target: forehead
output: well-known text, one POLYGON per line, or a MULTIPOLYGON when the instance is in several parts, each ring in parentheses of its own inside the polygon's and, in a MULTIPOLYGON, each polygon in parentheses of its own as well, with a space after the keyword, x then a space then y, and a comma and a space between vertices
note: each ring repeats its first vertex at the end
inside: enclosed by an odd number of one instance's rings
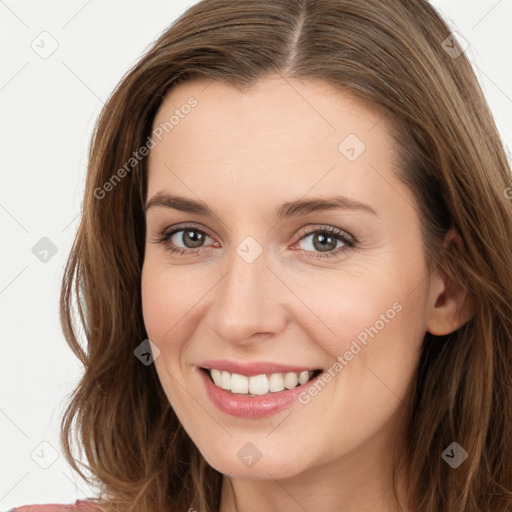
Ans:
POLYGON ((171 122, 173 132, 184 131, 177 126, 187 117, 193 118, 185 124, 193 123, 195 129, 216 127, 214 137, 219 138, 235 125, 240 138, 251 134, 260 135, 266 131, 271 133, 273 127, 294 128, 288 131, 289 139, 297 138, 315 131, 324 132, 324 136, 346 129, 362 132, 369 131, 379 123, 384 130, 389 130, 388 117, 384 108, 363 101, 347 91, 342 91, 321 80, 316 79, 300 80, 273 75, 269 75, 241 91, 219 81, 209 81, 198 79, 183 82, 173 88, 166 96, 154 120, 153 129, 171 122), (300 125, 293 124, 299 117, 301 121, 300 125), (191 103, 197 103, 192 109, 187 106, 191 103))
POLYGON ((320 80, 301 81, 277 76, 271 76, 260 80, 242 92, 218 81, 195 80, 183 82, 169 92, 154 119, 153 132, 159 132, 161 140, 154 137, 156 144, 150 153, 149 166, 148 197, 164 188, 177 187, 185 191, 221 191, 225 186, 238 193, 237 183, 244 182, 244 193, 255 195, 258 189, 265 198, 276 195, 303 196, 309 189, 319 193, 330 192, 333 187, 360 197, 366 192, 377 195, 382 189, 397 163, 389 119, 384 110, 363 101, 320 80))

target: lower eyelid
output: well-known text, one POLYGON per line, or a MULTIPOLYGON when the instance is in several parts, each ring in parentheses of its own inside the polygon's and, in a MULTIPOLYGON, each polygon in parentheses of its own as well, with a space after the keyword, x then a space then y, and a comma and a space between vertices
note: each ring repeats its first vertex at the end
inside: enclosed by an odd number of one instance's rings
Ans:
POLYGON ((341 256, 342 255, 353 248, 353 246, 347 242, 342 241, 344 245, 331 250, 323 252, 321 251, 307 250, 299 248, 294 249, 304 254, 307 258, 321 259, 325 259, 333 257, 341 256))

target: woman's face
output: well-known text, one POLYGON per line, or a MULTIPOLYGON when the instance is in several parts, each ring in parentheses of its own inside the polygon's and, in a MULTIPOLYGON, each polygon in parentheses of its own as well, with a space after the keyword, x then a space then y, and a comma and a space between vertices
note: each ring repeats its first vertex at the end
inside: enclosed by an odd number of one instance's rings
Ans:
POLYGON ((396 165, 390 128, 383 114, 320 81, 301 82, 269 76, 243 94, 217 82, 189 81, 171 90, 156 116, 149 160, 146 251, 142 275, 143 314, 149 340, 161 351, 155 361, 161 384, 180 421, 208 462, 220 472, 241 478, 262 479, 291 477, 326 464, 340 469, 357 458, 373 470, 389 466, 392 435, 397 431, 398 415, 406 402, 435 298, 427 285, 429 281, 415 200, 410 190, 395 177, 396 165))

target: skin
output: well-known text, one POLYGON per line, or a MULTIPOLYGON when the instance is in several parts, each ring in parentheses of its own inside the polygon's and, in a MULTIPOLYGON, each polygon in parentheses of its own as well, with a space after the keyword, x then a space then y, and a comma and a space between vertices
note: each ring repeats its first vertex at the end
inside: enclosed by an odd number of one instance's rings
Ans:
MULTIPOLYGON (((412 192, 395 177, 397 163, 389 125, 382 112, 320 81, 299 81, 270 75, 242 93, 216 82, 188 81, 170 91, 156 116, 154 127, 165 121, 192 96, 199 102, 149 153, 148 199, 162 191, 205 202, 216 215, 212 217, 154 205, 146 211, 147 237, 141 284, 144 319, 149 339, 161 350, 155 364, 163 389, 186 430, 209 464, 225 475, 220 512, 294 511, 313 510, 352 512, 396 510, 391 497, 391 451, 406 408, 425 332, 448 334, 468 320, 469 311, 457 313, 462 298, 441 273, 427 271, 416 203, 412 192), (289 408, 265 419, 234 418, 218 410, 206 395, 197 365, 208 359, 262 360, 327 369, 348 350, 358 335, 396 304, 402 307, 364 347, 308 404, 295 403, 289 408), (377 212, 338 208, 290 217, 276 223, 271 213, 285 201, 330 197, 335 193, 367 204, 377 212), (182 222, 208 234, 202 247, 183 255, 171 254, 168 246, 191 247, 182 230, 166 243, 158 243, 161 233, 182 222), (358 240, 352 249, 341 241, 326 251, 344 250, 327 259, 314 243, 324 227, 336 227, 358 240), (365 143, 366 150, 352 162, 337 147, 351 133, 365 143), (237 254, 237 246, 250 235, 264 251, 250 264, 237 254), (247 468, 236 455, 249 441, 259 450, 262 459, 247 468)), ((457 239, 451 231, 446 244, 457 239)))

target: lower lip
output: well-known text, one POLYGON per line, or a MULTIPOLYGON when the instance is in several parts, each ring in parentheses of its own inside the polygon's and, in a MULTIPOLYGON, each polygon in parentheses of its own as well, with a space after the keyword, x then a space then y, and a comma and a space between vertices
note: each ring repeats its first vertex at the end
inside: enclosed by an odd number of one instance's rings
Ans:
POLYGON ((252 397, 244 395, 232 393, 217 386, 212 382, 206 371, 200 369, 199 372, 205 384, 207 393, 212 402, 223 412, 233 416, 245 418, 254 419, 270 416, 282 411, 298 401, 299 395, 307 390, 307 387, 311 385, 320 375, 310 380, 305 384, 292 389, 279 392, 270 393, 266 395, 252 397))

